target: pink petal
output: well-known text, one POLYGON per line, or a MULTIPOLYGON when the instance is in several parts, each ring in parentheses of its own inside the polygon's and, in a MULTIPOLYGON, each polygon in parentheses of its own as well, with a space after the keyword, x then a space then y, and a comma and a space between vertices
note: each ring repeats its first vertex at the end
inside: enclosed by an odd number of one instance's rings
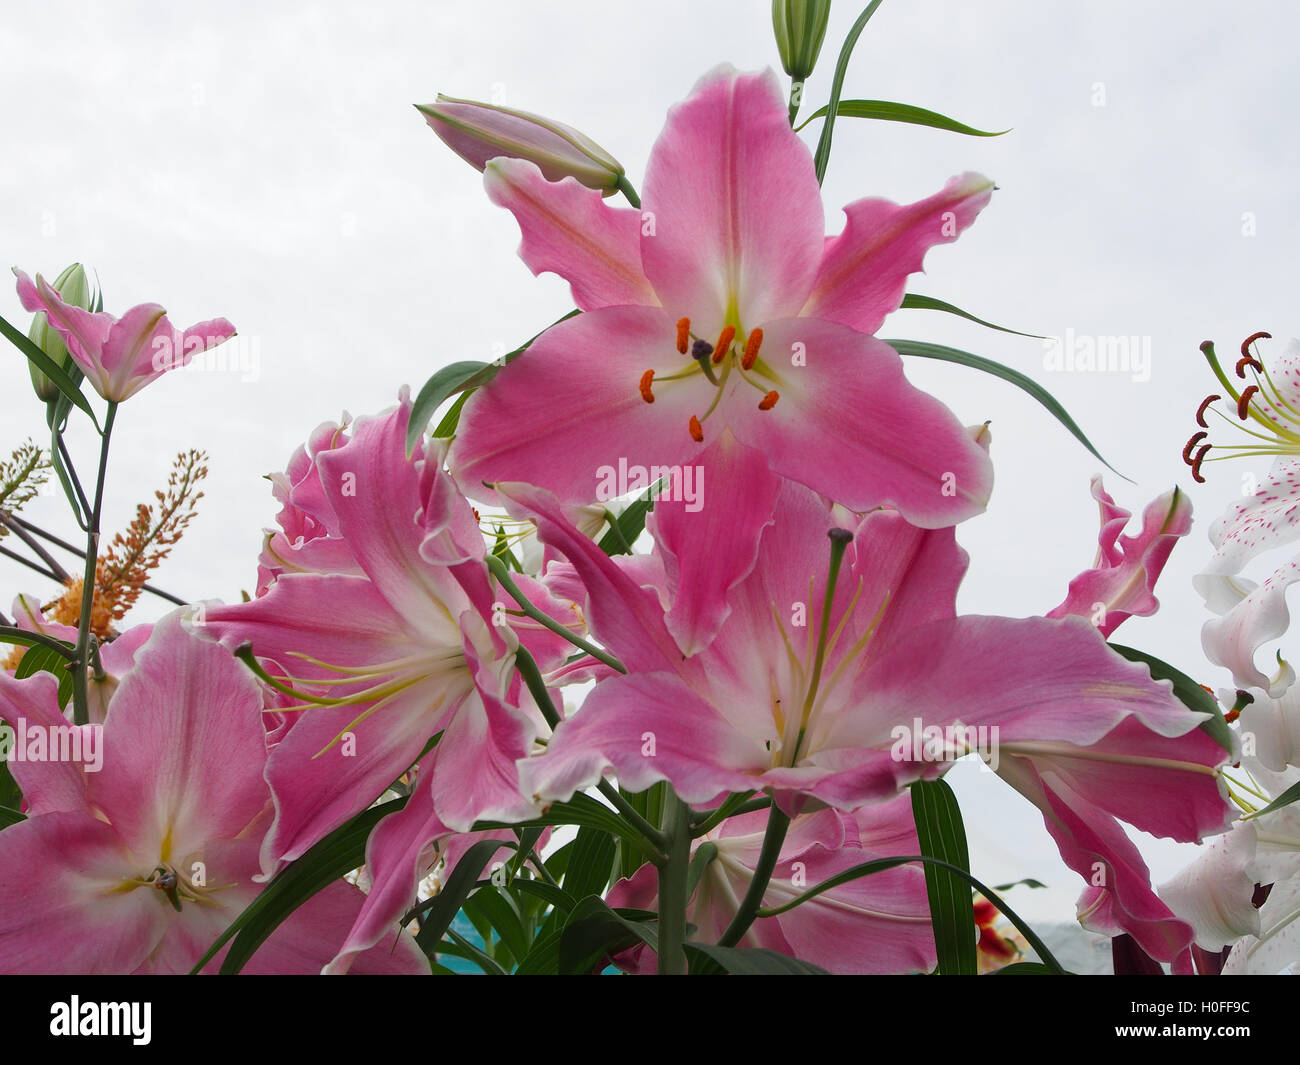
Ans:
POLYGON ((841 235, 828 239, 812 291, 800 314, 841 323, 864 333, 875 334, 886 316, 900 306, 909 274, 920 271, 926 251, 935 244, 952 242, 969 226, 991 198, 993 183, 982 175, 969 173, 952 178, 938 194, 904 207, 880 198, 861 199, 845 208, 846 222, 841 235))
MULTIPOLYGON (((55 812, 92 812, 86 796, 87 776, 81 763, 61 759, 30 761, 15 756, 14 750, 6 764, 23 794, 25 811, 31 816, 55 812)), ((47 737, 69 734, 72 727, 58 704, 56 679, 48 673, 41 672, 23 680, 15 680, 8 673, 0 672, 0 718, 14 730, 13 743, 19 744, 18 729, 40 730, 47 737)), ((103 755, 102 732, 97 742, 103 755)), ((83 754, 87 753, 83 740, 83 754)))
POLYGON ((745 75, 723 65, 701 79, 688 99, 669 110, 667 125, 652 149, 643 189, 643 203, 653 215, 653 230, 642 230, 641 247, 645 272, 672 320, 689 315, 699 336, 717 335, 731 307, 746 331, 771 319, 796 314, 807 298, 817 268, 824 239, 824 214, 810 151, 789 126, 786 101, 773 71, 745 75))
POLYGON ((693 503, 676 497, 660 500, 645 524, 657 542, 657 553, 662 560, 672 607, 664 620, 684 655, 693 655, 709 644, 732 611, 729 601, 736 586, 752 575, 759 547, 758 533, 770 524, 782 481, 771 473, 761 452, 740 445, 727 432, 701 455, 696 471, 698 497, 693 503), (707 502, 705 506, 703 473, 708 472, 707 502))
MULTIPOLYGON (((780 399, 770 410, 759 410, 757 392, 737 379, 718 413, 740 441, 765 452, 773 470, 860 513, 885 505, 896 507, 912 523, 929 529, 954 524, 983 510, 992 491, 993 470, 987 453, 942 403, 911 385, 904 376, 901 358, 888 345, 840 325, 804 317, 765 322, 760 358, 752 375, 763 387, 778 392, 780 399)), ((704 424, 705 440, 711 439, 712 418, 704 424)))
POLYGON ((551 270, 569 282, 575 304, 584 311, 607 306, 635 305, 656 306, 659 301, 642 271, 640 241, 642 219, 639 211, 611 207, 605 204, 600 193, 584 186, 572 177, 549 182, 534 163, 502 157, 487 163, 484 182, 490 201, 513 212, 524 236, 518 253, 535 275, 551 270))
POLYGON ((105 814, 127 845, 144 853, 162 848, 161 860, 181 861, 210 840, 234 838, 267 806, 268 796, 262 772, 266 761, 261 692, 253 676, 219 644, 187 634, 176 611, 159 622, 114 696, 109 721, 104 727, 106 749, 103 769, 88 784, 88 796, 105 814))

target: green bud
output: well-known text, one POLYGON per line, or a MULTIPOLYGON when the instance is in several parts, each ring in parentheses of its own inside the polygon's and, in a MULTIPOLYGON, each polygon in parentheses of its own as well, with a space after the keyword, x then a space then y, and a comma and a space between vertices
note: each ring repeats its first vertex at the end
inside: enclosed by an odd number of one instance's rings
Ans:
POLYGON ((831 0, 773 0, 772 7, 773 28, 784 69, 795 82, 802 82, 811 74, 816 64, 826 34, 831 0))
MULTIPOLYGON (((77 368, 57 330, 50 326, 45 311, 39 311, 35 315, 28 335, 29 339, 57 364, 71 374, 77 368)), ((52 286, 60 295, 65 302, 87 310, 91 309, 93 295, 90 283, 81 264, 74 263, 59 274, 52 286)), ((33 364, 29 362, 29 371, 35 392, 42 401, 49 403, 60 395, 50 379, 33 364)))

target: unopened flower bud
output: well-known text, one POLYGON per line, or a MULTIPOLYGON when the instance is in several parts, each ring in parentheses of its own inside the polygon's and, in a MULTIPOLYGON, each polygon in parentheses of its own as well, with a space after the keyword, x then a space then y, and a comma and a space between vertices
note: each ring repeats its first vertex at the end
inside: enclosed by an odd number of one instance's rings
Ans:
POLYGON ((773 28, 784 69, 795 82, 802 82, 811 74, 816 64, 824 39, 829 18, 830 0, 773 0, 772 7, 773 28))
MULTIPOLYGON (((28 334, 29 339, 57 364, 72 375, 78 372, 62 338, 56 330, 50 326, 45 311, 37 311, 28 334)), ((59 274, 53 286, 67 303, 86 310, 90 310, 92 299, 91 287, 81 263, 74 263, 59 274)), ((59 395, 58 390, 46 375, 29 360, 29 371, 35 392, 42 401, 48 403, 59 395)))
POLYGON ((525 159, 537 165, 547 180, 558 181, 570 176, 586 186, 609 196, 618 189, 624 174, 623 166, 596 143, 572 128, 531 113, 439 95, 434 104, 416 106, 439 138, 459 156, 482 172, 490 159, 502 156, 525 159))

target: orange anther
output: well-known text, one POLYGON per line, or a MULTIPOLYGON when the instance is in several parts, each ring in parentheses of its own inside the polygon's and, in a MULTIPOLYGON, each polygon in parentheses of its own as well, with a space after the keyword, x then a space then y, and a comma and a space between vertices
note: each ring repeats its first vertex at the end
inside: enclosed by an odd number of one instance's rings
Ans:
POLYGON ((1211 450, 1212 445, 1206 444, 1199 449, 1192 460, 1191 466, 1193 478, 1198 483, 1205 483, 1205 479, 1200 473, 1200 467, 1208 451, 1211 450))
POLYGON ((692 438, 698 443, 702 443, 704 439, 702 427, 699 420, 696 416, 692 415, 689 421, 689 431, 692 438))
POLYGON ((735 335, 735 326, 727 325, 722 329, 712 355, 712 361, 716 364, 720 363, 729 352, 735 335))
POLYGON ((763 337, 763 332, 761 328, 753 328, 747 336, 741 362, 741 368, 746 371, 750 370, 756 360, 763 337))
POLYGON ((689 342, 690 320, 687 316, 679 319, 676 325, 677 334, 676 339, 676 346, 678 351, 682 354, 687 354, 689 342))
POLYGON ((641 396, 646 403, 654 403, 654 397, 651 389, 655 371, 649 368, 642 376, 639 384, 639 388, 641 396))
POLYGON ((1243 341, 1240 349, 1242 356, 1249 356, 1248 348, 1253 343, 1261 339, 1271 339, 1271 333, 1261 331, 1253 334, 1243 341))
POLYGON ((779 398, 779 393, 776 391, 769 391, 759 403, 758 409, 764 411, 772 409, 776 404, 779 398))
POLYGON ((1205 413, 1210 404, 1220 399, 1220 395, 1210 395, 1202 401, 1197 411, 1196 418, 1197 424, 1203 428, 1208 429, 1208 424, 1205 420, 1205 413))
POLYGON ((1184 447, 1182 454, 1183 460, 1186 464, 1190 465, 1192 461, 1191 451, 1209 434, 1204 431, 1199 431, 1191 437, 1184 447))

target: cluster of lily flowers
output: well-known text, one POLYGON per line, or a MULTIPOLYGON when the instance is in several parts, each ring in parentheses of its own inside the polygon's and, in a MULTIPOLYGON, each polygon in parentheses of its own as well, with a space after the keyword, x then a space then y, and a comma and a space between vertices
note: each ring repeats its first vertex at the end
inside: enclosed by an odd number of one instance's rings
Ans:
MULTIPOLYGON (((476 386, 445 435, 429 435, 406 388, 388 411, 321 425, 271 481, 282 508, 258 559, 256 595, 245 603, 192 605, 98 645, 21 599, 14 628, 68 649, 86 684, 79 715, 52 672, 0 673, 0 719, 17 731, 102 730, 102 765, 9 756, 23 809, 0 833, 0 967, 9 972, 186 972, 223 961, 208 950, 276 875, 383 799, 403 799, 369 831, 361 875, 332 882, 278 925, 243 968, 263 972, 430 972, 431 952, 410 933, 426 880, 487 840, 521 849, 515 866, 545 879, 545 836, 525 851, 515 827, 598 787, 640 828, 628 797, 668 786, 662 822, 645 826, 645 862, 607 890, 610 908, 661 913, 661 951, 646 941, 613 956, 625 971, 673 971, 672 909, 696 942, 777 952, 833 972, 928 973, 937 961, 925 871, 915 861, 845 881, 784 911, 740 918, 757 876, 769 912, 857 865, 921 853, 907 786, 941 777, 971 744, 920 759, 898 749, 897 726, 918 721, 957 736, 985 727, 999 738, 995 773, 1037 808, 1065 863, 1083 879, 1078 920, 1176 972, 1281 969, 1297 956, 1285 931, 1300 898, 1300 823, 1294 807, 1233 824, 1294 784, 1300 759, 1300 689, 1289 667, 1267 678, 1253 655, 1286 628, 1285 588, 1300 575, 1297 559, 1254 589, 1237 576, 1265 547, 1297 536, 1300 349, 1233 398, 1276 439, 1280 457, 1264 489, 1213 525, 1216 554, 1201 588, 1220 618, 1207 627, 1206 653, 1252 693, 1232 731, 1106 642, 1127 618, 1155 613, 1154 584, 1192 514, 1177 488, 1147 504, 1139 528, 1094 478, 1101 520, 1096 561, 1070 580, 1064 601, 1031 618, 957 615, 955 597, 969 563, 955 527, 985 509, 993 488, 991 437, 906 381, 900 354, 875 335, 932 246, 954 240, 991 201, 992 182, 966 173, 909 206, 871 197, 848 204, 840 234, 828 237, 813 155, 794 131, 777 75, 720 67, 669 113, 637 200, 616 162, 579 133, 529 115, 444 99, 425 110, 436 133, 483 172, 488 197, 518 220, 523 262, 566 279, 577 309, 476 386), (697 475, 697 504, 661 490, 638 542, 607 550, 621 523, 600 479, 619 464, 697 475), (1201 860, 1160 894, 1124 824, 1186 844, 1218 837, 1201 860)), ((224 318, 179 331, 154 304, 115 317, 79 305, 42 278, 16 272, 22 306, 41 315, 112 412, 153 379, 235 334, 224 318)), ((981 945, 990 957, 1015 958, 980 898, 981 945)))

